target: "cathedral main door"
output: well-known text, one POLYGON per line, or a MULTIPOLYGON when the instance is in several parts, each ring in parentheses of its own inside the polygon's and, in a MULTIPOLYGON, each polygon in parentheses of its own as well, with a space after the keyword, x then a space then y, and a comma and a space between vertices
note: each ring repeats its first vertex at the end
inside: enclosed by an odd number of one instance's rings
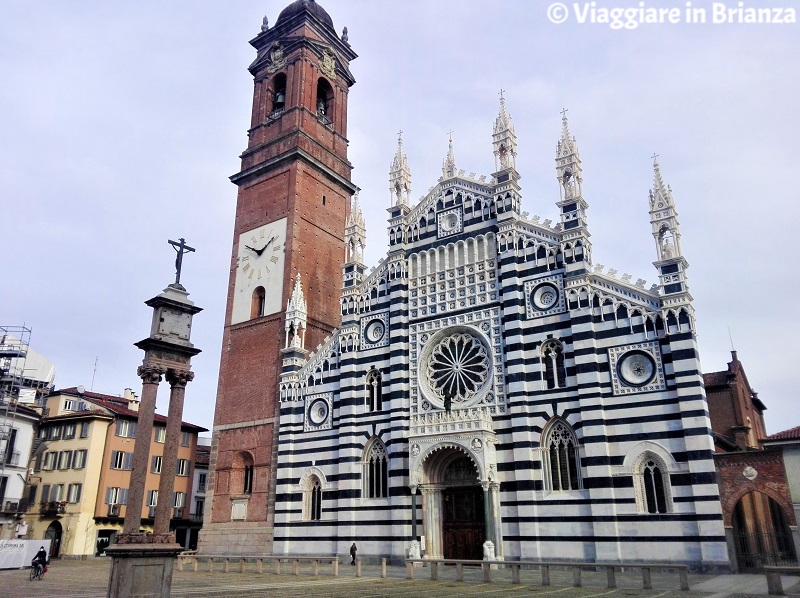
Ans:
POLYGON ((443 541, 443 555, 445 559, 468 559, 481 560, 483 556, 483 544, 485 540, 485 529, 484 498, 482 488, 477 486, 472 486, 444 488, 443 493, 444 515, 442 523, 443 541))

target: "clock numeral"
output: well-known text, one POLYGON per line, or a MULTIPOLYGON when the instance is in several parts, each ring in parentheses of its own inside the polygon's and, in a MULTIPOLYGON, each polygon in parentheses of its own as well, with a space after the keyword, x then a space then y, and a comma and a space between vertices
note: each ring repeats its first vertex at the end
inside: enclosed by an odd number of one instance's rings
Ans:
POLYGON ((249 260, 249 256, 242 256, 240 259, 240 261, 245 261, 249 260))
POLYGON ((252 279, 255 272, 255 269, 251 269, 249 274, 248 277, 250 279, 252 279))
POLYGON ((243 267, 243 271, 246 272, 250 269, 250 264, 245 264, 243 267))
POLYGON ((273 247, 273 251, 278 251, 282 250, 282 246, 278 244, 273 247))
POLYGON ((263 228, 260 232, 260 238, 262 238, 262 240, 265 236, 265 231, 263 228))
POLYGON ((272 256, 270 259, 271 262, 277 264, 279 260, 278 256, 272 256))
POLYGON ((251 241, 254 243, 258 242, 257 241, 257 239, 255 235, 252 235, 251 237, 251 241))

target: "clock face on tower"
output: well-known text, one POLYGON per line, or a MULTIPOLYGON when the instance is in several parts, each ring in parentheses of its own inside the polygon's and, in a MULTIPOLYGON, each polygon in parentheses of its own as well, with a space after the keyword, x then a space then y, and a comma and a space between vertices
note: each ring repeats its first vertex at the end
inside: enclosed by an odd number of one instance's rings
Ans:
POLYGON ((286 218, 279 220, 242 233, 239 237, 237 262, 231 324, 235 324, 281 311, 282 301, 286 231, 286 218))

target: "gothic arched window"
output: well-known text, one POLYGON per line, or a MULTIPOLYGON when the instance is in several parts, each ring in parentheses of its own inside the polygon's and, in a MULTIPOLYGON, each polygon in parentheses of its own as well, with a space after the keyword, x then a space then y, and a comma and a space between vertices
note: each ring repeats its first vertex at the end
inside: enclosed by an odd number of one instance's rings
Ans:
POLYGON ((367 409, 372 412, 381 411, 383 407, 382 404, 382 378, 380 372, 373 369, 368 374, 366 380, 366 389, 367 409))
POLYGON ((543 455, 544 475, 545 489, 555 492, 562 491, 579 490, 581 486, 580 468, 577 441, 572 429, 566 421, 556 417, 543 431, 541 447, 543 455))
POLYGON ((666 513, 671 511, 671 497, 669 477, 666 466, 662 460, 653 453, 647 452, 641 456, 634 472, 637 494, 637 505, 641 513, 666 513))
POLYGON ((388 498, 388 457, 386 449, 384 445, 378 438, 375 438, 368 443, 364 451, 362 462, 362 496, 365 498, 388 498))
POLYGON ((319 521, 321 518, 322 502, 322 484, 318 476, 314 475, 309 475, 303 482, 303 502, 302 509, 304 521, 319 521))
POLYGON ((563 349, 561 343, 555 340, 550 340, 542 344, 541 353, 543 376, 547 389, 562 388, 566 388, 566 370, 565 372, 563 349))

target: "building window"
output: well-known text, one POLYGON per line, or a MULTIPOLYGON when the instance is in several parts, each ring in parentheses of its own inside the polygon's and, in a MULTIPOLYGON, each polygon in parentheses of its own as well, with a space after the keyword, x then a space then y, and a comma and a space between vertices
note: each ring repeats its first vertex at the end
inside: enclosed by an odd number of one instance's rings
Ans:
POLYGON ((542 373, 547 389, 562 388, 566 388, 566 373, 564 365, 564 361, 563 348, 560 342, 554 340, 550 340, 543 343, 541 350, 542 368, 542 373))
POLYGON ((73 457, 73 451, 69 450, 70 451, 61 451, 59 452, 57 468, 61 470, 69 469, 72 465, 73 457))
POLYGON ((113 450, 112 452, 110 464, 111 469, 124 470, 131 470, 133 453, 113 450))
POLYGON ((38 490, 38 486, 36 485, 31 485, 28 491, 28 504, 30 505, 34 505, 36 501, 36 498, 38 490))
POLYGON ((162 426, 157 426, 154 430, 154 441, 158 443, 164 443, 166 435, 166 428, 162 426))
POLYGON ((663 461, 653 453, 645 452, 639 460, 634 472, 638 507, 640 512, 653 514, 660 513, 667 513, 671 511, 671 496, 670 483, 667 469, 663 461))
POLYGON ((555 492, 562 491, 579 490, 581 485, 580 470, 580 464, 576 440, 573 430, 566 421, 558 418, 548 424, 542 434, 542 450, 544 470, 544 481, 546 489, 555 492))
POLYGON ((190 446, 191 435, 189 431, 184 431, 182 432, 181 441, 181 446, 187 447, 190 446))
POLYGON ((153 456, 151 460, 151 472, 155 474, 160 474, 162 470, 162 456, 153 456))
POLYGON ((383 407, 382 404, 382 379, 380 372, 373 369, 368 374, 366 380, 366 389, 367 409, 372 412, 381 411, 383 407))
POLYGON ((323 78, 319 78, 317 87, 316 108, 318 119, 326 125, 331 124, 333 113, 333 91, 329 82, 323 78))
POLYGON ((48 452, 45 454, 44 461, 41 468, 44 470, 51 470, 55 469, 57 463, 58 453, 56 452, 48 452))
POLYGON ((175 492, 173 495, 173 517, 178 519, 183 518, 183 510, 185 506, 186 502, 186 492, 175 492))
POLYGON ((204 512, 204 499, 200 498, 198 498, 195 502, 195 516, 199 518, 203 516, 204 512))
POLYGON ((266 296, 264 286, 258 286, 253 292, 251 306, 251 319, 255 319, 264 315, 265 305, 265 298, 266 296))
POLYGON ((304 480, 303 487, 303 521, 317 521, 321 519, 322 493, 322 485, 320 479, 315 475, 310 475, 304 480))
POLYGON ((81 495, 82 489, 82 484, 78 483, 72 483, 74 484, 69 484, 68 488, 67 501, 70 503, 76 503, 80 502, 81 495))
POLYGON ((66 411, 76 411, 78 402, 72 399, 65 399, 64 404, 64 406, 63 410, 66 411))
POLYGON ((148 518, 154 518, 157 504, 158 500, 158 490, 149 490, 147 493, 148 518))
POLYGON ((199 473, 201 474, 198 474, 198 486, 197 491, 200 492, 206 492, 207 474, 203 473, 199 473))
POLYGON ((64 426, 63 439, 71 439, 75 438, 76 430, 76 426, 73 422, 73 424, 68 424, 64 426))
POLYGON ((64 500, 64 484, 53 484, 50 489, 50 502, 59 502, 64 500))
POLYGON ((5 464, 15 465, 19 465, 20 455, 19 451, 15 451, 15 447, 17 435, 17 429, 11 428, 6 444, 3 460, 5 464))
POLYGON ((112 487, 107 487, 105 503, 111 505, 125 505, 127 501, 128 488, 112 487))
POLYGON ((185 459, 178 459, 176 466, 176 475, 181 476, 189 476, 189 461, 185 459))
POLYGON ((286 103, 286 95, 287 79, 285 74, 279 73, 273 78, 273 93, 272 116, 276 116, 284 110, 286 103))
POLYGON ((388 497, 388 458, 386 448, 378 438, 374 438, 367 446, 364 452, 364 456, 362 462, 362 496, 366 498, 383 498, 388 497))
POLYGON ((251 464, 244 467, 243 493, 248 494, 252 493, 253 486, 253 482, 254 466, 251 464))
POLYGON ((86 438, 89 434, 90 422, 82 422, 81 425, 80 437, 82 438, 86 438))
POLYGON ((137 422, 133 421, 125 420, 117 420, 116 425, 116 435, 122 437, 131 438, 135 438, 136 432, 137 422))
POLYGON ((76 450, 73 459, 73 463, 72 467, 75 469, 81 469, 86 466, 87 454, 87 449, 76 450))
POLYGON ((42 504, 46 503, 49 499, 50 487, 52 487, 48 484, 44 484, 42 488, 41 502, 42 504))

